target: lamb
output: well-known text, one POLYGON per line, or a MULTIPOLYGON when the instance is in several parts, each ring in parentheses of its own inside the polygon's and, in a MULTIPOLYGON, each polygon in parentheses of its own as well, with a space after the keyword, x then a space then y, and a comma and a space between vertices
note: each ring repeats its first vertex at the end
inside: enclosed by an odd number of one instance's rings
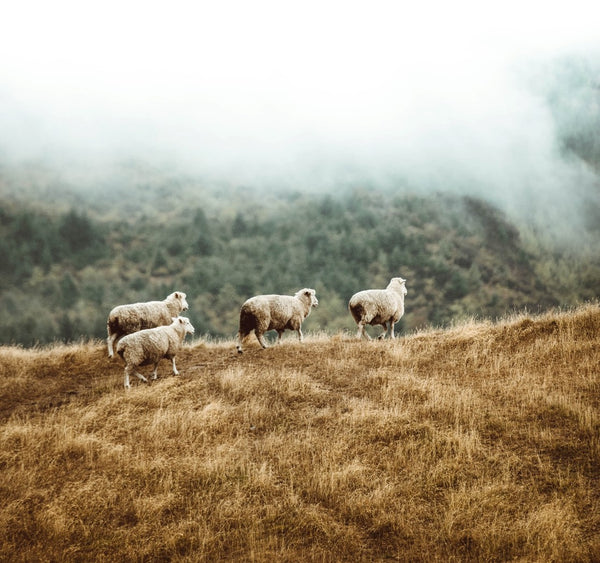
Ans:
POLYGON ((278 334, 277 344, 281 341, 282 334, 287 329, 297 331, 300 342, 304 341, 301 329, 301 324, 310 313, 313 307, 318 307, 318 302, 314 289, 304 288, 297 292, 294 296, 282 295, 257 295, 248 300, 241 306, 237 348, 238 353, 242 353, 242 342, 253 330, 262 348, 268 348, 264 338, 264 333, 269 330, 276 330, 278 334))
POLYGON ((162 301, 154 301, 122 305, 113 308, 108 317, 107 324, 107 332, 108 355, 111 359, 114 354, 114 346, 117 340, 124 336, 141 330, 170 324, 173 318, 189 308, 185 293, 176 291, 162 301))
POLYGON ((370 336, 365 332, 365 325, 383 325, 384 331, 378 338, 384 338, 388 332, 388 322, 390 338, 394 338, 394 324, 404 315, 404 297, 407 293, 405 285, 406 280, 400 277, 394 277, 390 282, 385 290, 375 289, 363 290, 353 295, 349 301, 348 308, 358 326, 357 338, 364 336, 370 340, 370 336))
POLYGON ((154 364, 152 380, 157 379, 157 372, 158 364, 163 357, 172 360, 173 374, 178 375, 179 373, 176 366, 175 357, 187 334, 194 334, 194 328, 188 318, 179 316, 172 319, 172 323, 170 325, 141 330, 123 337, 117 345, 117 352, 125 363, 124 376, 124 385, 126 389, 130 388, 129 375, 135 375, 141 380, 147 383, 148 381, 143 375, 136 371, 139 366, 154 364))

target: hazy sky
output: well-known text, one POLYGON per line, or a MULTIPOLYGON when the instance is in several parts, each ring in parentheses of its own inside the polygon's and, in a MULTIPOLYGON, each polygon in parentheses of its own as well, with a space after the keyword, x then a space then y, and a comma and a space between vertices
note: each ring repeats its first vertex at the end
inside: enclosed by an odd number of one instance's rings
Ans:
POLYGON ((509 191, 522 185, 557 184, 546 189, 560 189, 581 171, 555 164, 556 147, 552 120, 542 100, 522 84, 523 68, 566 52, 586 52, 600 47, 600 3, 589 1, 388 1, 318 1, 288 2, 283 0, 159 2, 122 0, 97 2, 20 0, 4 4, 0 20, 0 157, 106 157, 132 155, 153 158, 162 155, 195 166, 197 170, 239 175, 240 179, 297 177, 301 182, 332 184, 354 169, 408 177, 414 183, 463 182, 487 179, 494 189, 509 191))

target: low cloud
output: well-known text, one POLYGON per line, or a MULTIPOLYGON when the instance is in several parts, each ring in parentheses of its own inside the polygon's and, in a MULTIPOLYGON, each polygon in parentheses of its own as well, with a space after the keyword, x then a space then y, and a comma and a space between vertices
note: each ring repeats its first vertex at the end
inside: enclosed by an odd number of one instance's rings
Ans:
MULTIPOLYGON (((405 9, 392 2, 374 2, 365 7, 339 2, 307 3, 293 9, 270 0, 255 3, 223 2, 209 8, 177 1, 162 11, 139 2, 108 3, 101 12, 89 13, 82 5, 64 0, 42 8, 43 13, 32 19, 30 2, 20 2, 4 20, 0 51, 0 158, 6 162, 40 157, 66 167, 75 162, 106 162, 133 157, 154 162, 167 162, 193 173, 265 189, 330 190, 359 183, 413 191, 451 191, 488 197, 512 212, 530 213, 544 204, 558 215, 568 209, 576 213, 583 203, 599 196, 597 171, 564 145, 565 132, 586 112, 580 83, 576 98, 581 102, 569 122, 569 110, 560 99, 574 93, 555 83, 567 54, 588 65, 581 75, 597 76, 600 46, 589 5, 570 4, 566 12, 537 1, 525 7, 516 2, 503 5, 501 13, 488 13, 477 2, 461 2, 445 9, 427 2, 405 9)), ((598 104, 598 87, 591 78, 586 91, 598 104)), ((598 118, 598 105, 589 109, 592 118, 598 118)))

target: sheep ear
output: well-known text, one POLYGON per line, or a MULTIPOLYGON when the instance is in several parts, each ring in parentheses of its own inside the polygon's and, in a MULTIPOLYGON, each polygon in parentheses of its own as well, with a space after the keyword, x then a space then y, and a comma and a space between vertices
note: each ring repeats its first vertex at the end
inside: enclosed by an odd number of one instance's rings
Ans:
POLYGON ((175 298, 179 298, 177 299, 181 298, 180 294, 179 292, 175 292, 175 298))

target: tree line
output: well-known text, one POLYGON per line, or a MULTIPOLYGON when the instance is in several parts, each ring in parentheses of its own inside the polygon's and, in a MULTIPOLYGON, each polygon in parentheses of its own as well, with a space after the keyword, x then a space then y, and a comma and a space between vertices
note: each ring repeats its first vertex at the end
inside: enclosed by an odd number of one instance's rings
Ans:
POLYGON ((399 333, 429 324, 444 326, 460 316, 494 317, 525 308, 536 310, 597 298, 600 285, 600 261, 527 242, 522 230, 493 205, 477 198, 439 194, 433 196, 395 195, 357 189, 339 196, 325 195, 280 194, 267 203, 249 194, 246 205, 230 208, 224 199, 222 208, 206 212, 201 201, 164 214, 130 220, 101 220, 76 207, 65 213, 35 210, 25 205, 4 206, 0 214, 0 309, 5 312, 0 321, 0 343, 32 344, 105 337, 106 318, 113 305, 162 298, 175 289, 187 292, 190 305, 188 314, 198 333, 227 338, 235 335, 240 304, 250 296, 261 293, 292 293, 303 287, 315 288, 321 304, 306 321, 305 329, 331 332, 355 329, 346 307, 351 295, 361 289, 386 286, 390 278, 399 275, 407 279, 406 315, 397 327, 399 333))

